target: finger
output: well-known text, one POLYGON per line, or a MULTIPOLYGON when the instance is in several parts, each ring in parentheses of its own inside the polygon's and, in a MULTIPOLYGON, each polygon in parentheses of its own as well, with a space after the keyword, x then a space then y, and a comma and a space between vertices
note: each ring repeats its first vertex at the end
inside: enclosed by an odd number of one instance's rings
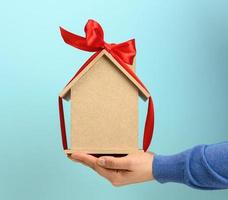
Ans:
POLYGON ((127 157, 129 156, 123 157, 118 157, 118 158, 110 156, 103 156, 97 159, 97 164, 102 167, 110 169, 115 169, 126 170, 130 170, 131 168, 131 160, 127 157))
POLYGON ((95 171, 100 175, 109 180, 113 180, 112 179, 114 176, 114 171, 113 171, 109 169, 104 168, 97 165, 95 167, 95 171))
POLYGON ((69 159, 74 162, 79 163, 87 167, 91 167, 90 168, 92 167, 87 164, 81 161, 74 159, 69 156, 68 157, 69 159))
POLYGON ((97 158, 88 154, 79 152, 75 152, 70 156, 71 158, 72 159, 88 166, 92 168, 93 170, 96 163, 97 158))
POLYGON ((112 183, 112 185, 117 185, 117 182, 120 182, 120 172, 119 174, 116 170, 112 169, 109 169, 101 167, 97 165, 96 164, 95 170, 97 173, 112 183))

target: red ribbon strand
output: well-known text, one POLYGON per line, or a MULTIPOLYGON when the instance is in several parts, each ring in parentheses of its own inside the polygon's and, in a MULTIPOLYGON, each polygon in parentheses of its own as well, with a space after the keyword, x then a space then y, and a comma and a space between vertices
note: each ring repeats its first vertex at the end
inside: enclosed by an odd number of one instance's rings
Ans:
MULTIPOLYGON (((101 50, 106 49, 120 64, 124 68, 142 87, 148 91, 141 81, 131 69, 128 65, 133 65, 133 60, 136 54, 135 41, 134 39, 118 44, 109 44, 104 41, 104 33, 102 28, 100 24, 95 21, 90 19, 87 23, 84 29, 85 33, 85 38, 72 33, 60 27, 61 34, 64 41, 68 44, 74 47, 82 50, 91 52, 95 52, 78 71, 68 84, 97 56, 101 50)), ((144 152, 148 149, 152 139, 154 127, 154 108, 152 98, 150 95, 148 102, 148 108, 146 120, 144 129, 143 148, 144 152)), ((66 130, 65 126, 64 113, 62 99, 60 96, 58 100, 59 104, 59 112, 62 141, 63 148, 64 150, 68 149, 67 144, 66 130)))

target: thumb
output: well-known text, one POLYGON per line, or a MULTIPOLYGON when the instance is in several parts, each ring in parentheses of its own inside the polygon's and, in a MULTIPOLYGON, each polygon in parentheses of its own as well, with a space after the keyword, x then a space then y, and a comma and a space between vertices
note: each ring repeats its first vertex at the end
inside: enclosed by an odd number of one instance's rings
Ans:
POLYGON ((118 158, 110 156, 103 156, 99 158, 98 157, 97 164, 100 166, 105 168, 114 169, 120 169, 129 170, 130 168, 130 163, 131 163, 127 156, 126 157, 122 157, 118 158))

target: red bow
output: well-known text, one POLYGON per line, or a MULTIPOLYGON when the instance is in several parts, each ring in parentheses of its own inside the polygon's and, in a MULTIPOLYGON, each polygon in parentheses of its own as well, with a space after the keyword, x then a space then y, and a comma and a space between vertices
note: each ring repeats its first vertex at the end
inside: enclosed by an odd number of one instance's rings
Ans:
POLYGON ((61 34, 65 42, 70 45, 74 47, 85 51, 94 52, 104 49, 106 49, 109 53, 118 58, 125 63, 131 65, 133 64, 133 60, 135 56, 136 52, 135 44, 135 40, 133 39, 119 44, 107 43, 104 40, 104 33, 102 28, 99 23, 98 24, 96 21, 89 19, 84 29, 86 37, 82 37, 78 35, 72 33, 60 27, 61 34))

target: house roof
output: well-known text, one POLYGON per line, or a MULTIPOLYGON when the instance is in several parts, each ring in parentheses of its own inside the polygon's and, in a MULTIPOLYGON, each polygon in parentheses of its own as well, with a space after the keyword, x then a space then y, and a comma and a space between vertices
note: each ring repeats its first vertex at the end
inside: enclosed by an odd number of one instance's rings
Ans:
POLYGON ((134 73, 130 73, 114 58, 111 54, 104 49, 103 51, 97 52, 90 57, 83 65, 70 81, 68 83, 60 93, 59 96, 67 100, 71 99, 70 98, 70 90, 73 85, 85 74, 89 71, 89 69, 93 67, 96 62, 103 56, 105 55, 113 63, 133 84, 138 90, 141 96, 146 99, 150 97, 150 95, 146 88, 145 87, 137 77, 134 77, 134 73))

